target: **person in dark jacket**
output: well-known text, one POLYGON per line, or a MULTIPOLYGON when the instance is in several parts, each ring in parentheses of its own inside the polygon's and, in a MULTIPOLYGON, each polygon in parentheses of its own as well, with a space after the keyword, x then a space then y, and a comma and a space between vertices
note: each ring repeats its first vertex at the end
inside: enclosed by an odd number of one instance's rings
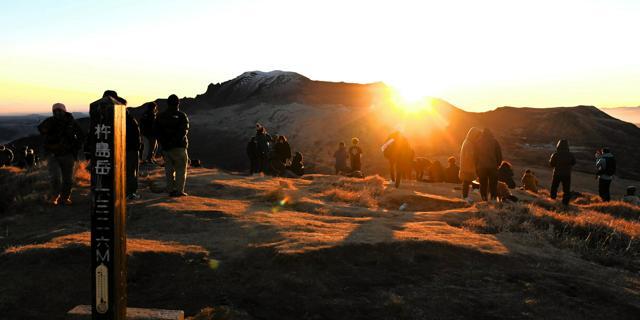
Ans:
POLYGON ((411 174, 411 170, 413 163, 414 152, 410 145, 408 140, 402 135, 398 135, 395 140, 393 148, 394 148, 393 161, 392 161, 395 165, 395 187, 399 188, 402 180, 411 174))
POLYGON ((562 202, 565 206, 569 204, 571 196, 571 178, 572 168, 576 162, 574 155, 570 151, 568 141, 565 139, 560 139, 557 144, 556 151, 551 156, 549 162, 550 167, 554 168, 550 193, 551 199, 556 199, 559 185, 562 184, 563 194, 562 202))
POLYGON ((456 184, 461 182, 459 178, 459 172, 460 168, 459 167, 456 163, 456 158, 452 156, 448 158, 448 165, 445 169, 444 176, 444 181, 448 183, 456 183, 456 184))
POLYGON ((0 167, 9 166, 10 166, 14 159, 14 155, 12 151, 4 145, 0 145, 0 167))
POLYGON ((38 126, 38 130, 43 137, 45 150, 48 156, 48 165, 52 188, 51 201, 53 205, 63 204, 68 205, 72 205, 71 195, 73 184, 75 164, 79 153, 86 138, 85 134, 71 114, 66 111, 66 107, 61 103, 57 103, 52 106, 53 116, 46 119, 38 126))
POLYGON ((354 137, 353 139, 352 137, 352 145, 349 149, 349 154, 351 167, 351 171, 353 172, 358 171, 362 171, 361 164, 362 150, 359 146, 359 139, 354 137))
POLYGON ((508 188, 513 189, 517 186, 514 180, 514 174, 512 166, 508 161, 502 161, 499 168, 498 169, 498 175, 497 177, 498 181, 504 182, 508 187, 508 188))
POLYGON ((267 132, 266 128, 259 124, 256 124, 256 133, 255 137, 257 145, 258 155, 258 159, 259 171, 265 173, 267 172, 269 165, 269 157, 272 145, 272 138, 267 132))
POLYGON ((439 160, 434 160, 431 164, 428 171, 429 175, 429 177, 428 181, 431 182, 436 182, 436 183, 444 181, 445 175, 444 169, 442 165, 439 160))
POLYGON ((153 162, 157 146, 157 140, 154 133, 157 114, 158 110, 155 102, 148 102, 142 105, 144 112, 140 120, 139 126, 143 144, 142 159, 145 163, 153 162))
POLYGON ((255 173, 259 172, 258 157, 258 149, 256 139, 255 137, 251 137, 251 138, 247 144, 246 150, 250 163, 250 168, 249 172, 251 176, 255 173))
POLYGON ((304 175, 304 168, 303 157, 302 153, 298 152, 295 152, 294 156, 291 162, 291 165, 287 166, 286 169, 294 174, 299 177, 303 175, 304 175))
POLYGON ((142 146, 139 124, 134 117, 130 114, 130 108, 127 108, 126 113, 126 187, 127 199, 133 200, 141 198, 140 197, 137 192, 138 186, 138 181, 139 157, 142 146))
POLYGON ((416 174, 416 181, 424 181, 424 177, 426 171, 428 175, 428 170, 432 164, 430 163, 432 162, 427 159, 422 157, 417 157, 413 162, 413 169, 415 170, 416 174))
POLYGON ((161 147, 165 164, 165 170, 167 185, 167 191, 171 197, 189 196, 185 191, 185 185, 187 176, 188 156, 188 144, 189 120, 187 116, 184 112, 179 111, 179 106, 180 100, 174 93, 167 98, 167 110, 157 115, 155 131, 161 147))
POLYGON ((611 184, 616 170, 616 159, 608 148, 603 148, 596 153, 596 163, 597 175, 599 184, 598 188, 599 192, 599 196, 601 197, 602 201, 607 202, 611 200, 610 189, 611 184))
POLYGON ((283 175, 286 168, 291 157, 291 148, 285 136, 281 135, 276 138, 276 142, 273 149, 273 158, 271 159, 271 163, 274 174, 279 176, 283 175))
POLYGON ((347 164, 347 160, 349 156, 344 142, 340 142, 338 148, 339 149, 334 152, 335 164, 335 174, 347 174, 351 171, 347 164))
POLYGON ((474 153, 476 169, 479 178, 481 198, 485 201, 489 200, 487 192, 488 190, 490 193, 490 199, 494 200, 497 196, 498 168, 502 161, 502 154, 500 145, 488 128, 485 128, 475 144, 475 155, 474 153))
POLYGON ((29 171, 33 170, 37 165, 37 156, 35 153, 34 149, 30 148, 27 150, 27 154, 25 157, 25 161, 26 169, 29 171))

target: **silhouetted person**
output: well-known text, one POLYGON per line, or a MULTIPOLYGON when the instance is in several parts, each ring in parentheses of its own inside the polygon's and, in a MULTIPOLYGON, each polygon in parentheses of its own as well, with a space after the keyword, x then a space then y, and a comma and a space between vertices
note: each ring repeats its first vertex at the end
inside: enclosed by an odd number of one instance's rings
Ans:
POLYGON ((507 161, 502 161, 499 168, 498 169, 498 181, 501 181, 505 183, 508 187, 508 188, 513 189, 517 186, 514 180, 514 174, 511 163, 507 161))
POLYGON ((0 167, 9 166, 11 165, 14 159, 14 155, 12 150, 8 148, 4 145, 0 145, 0 167))
POLYGON ((292 157, 291 147, 287 139, 284 135, 277 136, 276 142, 274 146, 274 152, 275 158, 278 162, 284 166, 286 166, 292 157))
POLYGON ((85 140, 85 134, 73 117, 72 114, 66 111, 66 107, 61 103, 55 103, 52 107, 53 116, 46 119, 38 126, 38 130, 43 137, 44 148, 48 157, 48 165, 51 181, 51 202, 55 205, 63 204, 68 205, 72 205, 71 194, 73 185, 75 164, 79 152, 85 140))
POLYGON ((259 164, 258 149, 256 139, 255 137, 251 137, 251 138, 247 144, 246 151, 249 159, 250 164, 250 168, 249 172, 251 176, 255 173, 259 172, 259 164))
POLYGON ((347 160, 349 157, 349 155, 344 142, 340 142, 338 148, 334 153, 335 163, 335 173, 338 174, 347 174, 351 171, 347 164, 347 160))
POLYGON ((33 149, 31 148, 29 148, 25 157, 25 161, 26 169, 30 171, 36 167, 37 165, 37 157, 33 149))
POLYGON ((468 202, 472 202, 472 200, 469 196, 470 187, 477 176, 475 153, 476 147, 476 143, 481 134, 480 128, 472 127, 469 130, 461 147, 460 154, 460 168, 459 177, 462 182, 462 197, 468 202))
POLYGON ((408 176, 411 172, 413 161, 413 157, 414 153, 407 139, 402 135, 398 135, 394 143, 394 152, 393 156, 395 165, 395 187, 399 188, 403 178, 408 176))
POLYGON ((133 200, 141 198, 140 197, 137 192, 138 188, 138 176, 140 153, 142 146, 139 124, 130 113, 130 108, 127 108, 126 113, 126 189, 127 199, 133 200))
POLYGON ((607 202, 611 200, 610 189, 611 184, 616 171, 616 160, 615 158, 608 148, 603 148, 596 153, 596 161, 597 175, 599 184, 598 188, 599 192, 599 196, 601 197, 602 201, 607 202))
POLYGON ((634 186, 628 186, 626 191, 626 195, 622 198, 622 201, 636 206, 640 206, 640 199, 636 194, 636 187, 634 186))
POLYGON ((357 138, 353 138, 352 141, 352 145, 349 149, 349 154, 351 167, 351 171, 353 172, 358 171, 362 171, 361 164, 362 150, 359 146, 359 139, 357 138))
POLYGON ((455 157, 452 156, 448 158, 448 165, 445 169, 445 179, 444 177, 445 182, 450 183, 460 183, 459 174, 459 170, 461 169, 457 166, 455 157))
POLYGON ((156 124, 156 135, 161 146, 165 165, 165 170, 167 185, 167 191, 171 197, 175 197, 188 196, 185 192, 185 187, 187 175, 188 155, 187 151, 188 147, 188 142, 189 120, 187 116, 184 112, 179 111, 179 106, 180 100, 176 95, 172 94, 167 98, 167 110, 157 115, 156 124))
POLYGON ((22 168, 26 168, 26 158, 29 147, 27 146, 22 146, 19 151, 17 151, 14 155, 14 163, 17 167, 22 168))
POLYGON ((416 181, 423 181, 424 179, 424 175, 425 173, 431 165, 431 163, 428 159, 421 157, 417 157, 413 162, 413 167, 416 173, 416 181))
POLYGON ((286 167, 286 169, 294 174, 299 177, 300 176, 304 175, 304 168, 303 157, 302 153, 296 151, 290 165, 286 167))
POLYGON ((523 175, 521 179, 521 182, 524 190, 530 191, 536 193, 538 192, 538 186, 539 182, 534 173, 529 169, 527 169, 523 175))
POLYGON ((390 178, 392 183, 396 181, 397 162, 396 164, 397 158, 396 152, 397 146, 397 142, 401 135, 400 131, 396 131, 391 133, 381 148, 383 155, 387 160, 389 164, 390 178))
POLYGON ((476 143, 475 158, 476 168, 479 179, 481 196, 484 201, 489 200, 487 192, 489 190, 491 199, 495 199, 497 195, 498 171, 498 167, 502 161, 502 154, 500 146, 498 142, 488 128, 485 128, 476 143))
POLYGON ((550 193, 551 199, 556 199, 559 185, 562 184, 563 194, 562 202, 565 206, 569 204, 571 196, 571 178, 572 168, 576 162, 574 155, 570 151, 568 141, 564 139, 558 141, 556 151, 550 156, 549 165, 554 168, 550 193))
POLYGON ((429 182, 434 182, 438 183, 444 181, 445 175, 444 169, 441 164, 439 160, 434 160, 429 168, 429 182))
POLYGON ((155 133, 154 128, 156 124, 156 119, 158 110, 155 102, 148 102, 143 105, 144 112, 140 120, 140 131, 142 138, 143 147, 141 159, 145 162, 152 162, 154 158, 157 146, 157 138, 155 137, 155 133))
POLYGON ((267 133, 266 128, 257 123, 256 128, 256 134, 255 136, 258 149, 258 157, 259 171, 265 173, 267 171, 269 164, 269 157, 272 141, 272 137, 267 133))
POLYGON ((514 203, 518 201, 518 198, 511 193, 507 184, 501 181, 499 181, 497 185, 497 197, 498 201, 503 202, 514 202, 514 203))

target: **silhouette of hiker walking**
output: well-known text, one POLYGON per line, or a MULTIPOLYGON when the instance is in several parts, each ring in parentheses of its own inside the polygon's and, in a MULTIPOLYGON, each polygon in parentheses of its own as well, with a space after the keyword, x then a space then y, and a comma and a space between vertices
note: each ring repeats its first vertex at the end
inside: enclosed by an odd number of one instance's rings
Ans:
POLYGON ((598 182, 599 182, 598 186, 599 196, 601 197, 602 201, 607 202, 611 200, 610 189, 611 184, 616 171, 616 159, 608 148, 603 148, 596 152, 596 163, 598 182))
POLYGON ((72 205, 71 194, 73 185, 75 165, 77 160, 78 154, 81 149, 86 137, 85 134, 76 121, 71 113, 67 112, 64 104, 60 103, 55 103, 52 107, 53 116, 46 119, 37 127, 44 140, 44 147, 47 154, 49 172, 51 180, 51 204, 56 205, 62 204, 67 205, 72 205))
POLYGON ((189 120, 187 116, 184 112, 179 111, 180 100, 174 93, 167 98, 167 110, 157 115, 156 135, 161 146, 165 164, 165 168, 167 191, 171 197, 189 196, 185 191, 185 187, 187 175, 188 157, 188 142, 189 120))
POLYGON ((569 205, 571 194, 571 178, 572 168, 576 162, 574 155, 570 151, 568 141, 565 139, 560 139, 557 144, 556 151, 551 156, 549 162, 550 167, 554 168, 550 193, 551 199, 556 199, 559 185, 562 184, 563 194, 562 202, 565 206, 569 205))
POLYGON ((487 192, 489 191, 491 200, 496 199, 497 195, 498 173, 498 167, 502 161, 502 155, 501 148, 498 142, 494 137, 491 131, 487 128, 485 128, 476 143, 475 158, 476 168, 480 184, 480 191, 482 199, 486 202, 489 198, 487 192))

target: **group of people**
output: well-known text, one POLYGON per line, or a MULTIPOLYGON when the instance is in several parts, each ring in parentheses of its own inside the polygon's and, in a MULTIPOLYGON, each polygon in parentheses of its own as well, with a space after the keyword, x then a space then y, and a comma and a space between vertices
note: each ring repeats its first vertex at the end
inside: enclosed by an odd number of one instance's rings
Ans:
POLYGON ((25 169, 29 171, 37 167, 39 162, 39 158, 37 154, 34 149, 28 146, 23 146, 22 148, 16 149, 15 147, 7 145, 0 145, 0 167, 6 167, 13 166, 25 169))
MULTIPOLYGON (((189 120, 185 113, 179 110, 180 99, 175 95, 170 95, 167 100, 167 110, 159 113, 155 102, 146 103, 143 107, 144 112, 139 122, 131 113, 131 108, 126 108, 126 138, 125 142, 126 156, 126 193, 128 199, 139 199, 138 188, 138 172, 140 163, 146 164, 154 162, 154 157, 159 144, 164 162, 167 190, 169 195, 175 197, 187 196, 185 185, 189 160, 187 151, 188 143, 189 120)), ((56 205, 69 205, 73 203, 71 197, 75 169, 82 149, 86 160, 91 161, 89 168, 94 169, 95 159, 101 150, 96 149, 96 136, 90 127, 90 134, 86 133, 62 103, 57 103, 52 106, 52 116, 44 120, 37 128, 43 138, 43 143, 51 181, 51 204, 56 205)), ((119 97, 115 91, 106 90, 101 99, 112 99, 114 103, 126 106, 127 102, 124 98, 119 97)), ((90 112, 92 119, 97 111, 92 108, 90 112)))
POLYGON ((265 127, 260 124, 256 124, 256 134, 248 141, 246 149, 250 164, 250 174, 261 173, 271 174, 275 176, 298 177, 304 175, 305 171, 302 152, 296 152, 292 154, 292 149, 285 135, 270 135, 265 127))
POLYGON ((357 137, 351 138, 351 145, 347 150, 345 142, 339 142, 338 149, 334 152, 333 156, 335 160, 335 174, 338 174, 353 177, 364 177, 362 170, 362 159, 363 151, 359 145, 360 141, 357 137))

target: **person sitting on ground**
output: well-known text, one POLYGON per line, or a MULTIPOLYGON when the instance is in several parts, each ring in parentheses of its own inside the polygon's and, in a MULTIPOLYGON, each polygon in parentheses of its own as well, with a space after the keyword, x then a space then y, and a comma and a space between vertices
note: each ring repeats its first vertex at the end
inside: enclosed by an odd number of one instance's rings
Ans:
POLYGON ((359 145, 359 139, 354 137, 353 139, 352 137, 352 145, 349 149, 349 154, 351 167, 351 171, 354 172, 358 171, 362 172, 361 160, 362 154, 362 150, 359 145))
POLYGON ((497 185, 497 200, 500 202, 517 202, 518 198, 511 193, 508 186, 505 182, 499 181, 497 185))
POLYGON ((259 172, 259 162, 258 164, 259 159, 258 148, 256 140, 256 136, 250 138, 250 140, 247 145, 246 150, 248 158, 249 158, 250 166, 249 174, 252 175, 259 172))
POLYGON ((444 180, 444 170, 439 160, 434 160, 429 168, 429 182, 443 182, 444 180))
POLYGON ((498 169, 498 181, 501 181, 505 183, 510 189, 514 189, 516 186, 516 184, 514 180, 514 174, 511 163, 507 161, 502 161, 498 169))
POLYGON ((10 166, 14 159, 14 155, 11 149, 8 148, 4 145, 0 145, 0 167, 9 166, 10 166))
POLYGON ((448 158, 448 165, 444 173, 444 181, 448 183, 460 183, 460 180, 458 176, 459 174, 459 168, 456 163, 456 158, 452 156, 448 158))
POLYGON ((189 196, 185 191, 185 187, 187 175, 188 157, 187 151, 188 147, 189 120, 186 114, 179 110, 180 100, 174 93, 167 98, 167 110, 161 113, 157 116, 156 135, 162 148, 165 165, 166 182, 167 190, 170 196, 176 197, 189 196))
POLYGON ((335 159, 335 173, 336 175, 341 174, 346 174, 350 172, 351 171, 347 164, 347 160, 349 156, 346 148, 346 144, 344 142, 340 142, 338 146, 338 148, 334 153, 333 155, 335 159))
POLYGON ((273 155, 271 162, 272 167, 274 174, 278 176, 283 175, 285 169, 288 165, 288 163, 291 158, 291 148, 285 136, 281 135, 276 138, 276 142, 274 146, 273 155))
POLYGON ((431 165, 431 163, 428 159, 421 157, 417 157, 413 162, 413 167, 416 173, 416 181, 424 181, 424 175, 425 173, 431 165))
POLYGON ((530 191, 534 193, 538 193, 538 186, 539 182, 534 173, 534 172, 529 169, 527 169, 523 175, 521 179, 521 182, 524 190, 530 191))
POLYGON ((304 168, 303 157, 302 153, 296 151, 290 165, 286 167, 287 172, 291 172, 294 174, 298 177, 299 177, 304 175, 304 168))
POLYGON ((629 186, 628 185, 626 194, 622 199, 622 201, 631 204, 635 206, 640 206, 640 199, 636 194, 636 187, 634 186, 629 186))

